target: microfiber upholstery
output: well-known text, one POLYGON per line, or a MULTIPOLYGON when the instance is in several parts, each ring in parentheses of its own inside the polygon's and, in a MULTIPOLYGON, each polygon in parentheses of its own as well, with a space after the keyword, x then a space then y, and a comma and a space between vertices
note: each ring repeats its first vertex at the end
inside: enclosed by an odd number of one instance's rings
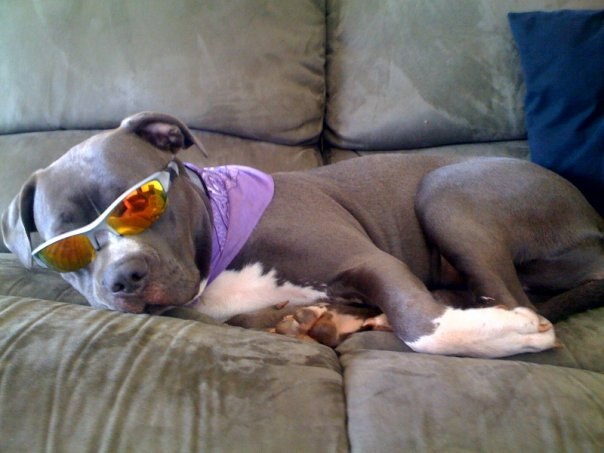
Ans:
POLYGON ((525 134, 522 111, 522 83, 513 49, 513 44, 505 15, 512 7, 518 7, 518 2, 482 0, 467 2, 435 1, 428 4, 423 0, 383 0, 370 2, 365 0, 328 0, 327 32, 329 41, 327 84, 328 99, 326 115, 327 141, 337 147, 358 150, 391 150, 430 147, 444 144, 521 139, 525 134))
POLYGON ((398 451, 428 452, 445 451, 466 452, 545 451, 549 452, 596 451, 595 447, 604 445, 604 381, 600 373, 582 370, 509 361, 482 360, 371 350, 357 350, 342 355, 348 411, 351 451, 374 451, 373 446, 379 443, 381 451, 393 452, 398 451))
POLYGON ((29 270, 24 268, 19 262, 14 255, 6 253, 0 253, 0 295, 45 299, 83 305, 88 305, 84 297, 66 282, 58 273, 54 273, 48 270, 36 267, 29 270))
POLYGON ((0 6, 0 56, 0 86, 12 88, 4 91, 0 111, 0 134, 67 128, 108 128, 116 126, 124 117, 142 110, 156 110, 176 115, 191 127, 222 132, 244 137, 290 144, 298 144, 317 140, 322 128, 324 96, 324 67, 325 25, 323 0, 285 0, 220 2, 208 1, 122 1, 72 0, 49 2, 25 1, 3 2, 0 6))
POLYGON ((509 21, 520 55, 527 89, 525 102, 526 120, 532 160, 564 176, 580 188, 595 207, 604 215, 604 10, 564 10, 552 12, 541 11, 509 14, 509 21))
POLYGON ((127 451, 261 451, 265 452, 308 451, 344 452, 348 449, 344 398, 339 362, 333 350, 317 344, 306 343, 269 334, 170 318, 119 314, 69 304, 14 297, 1 297, 0 305, 0 451, 93 451, 104 452, 127 451))

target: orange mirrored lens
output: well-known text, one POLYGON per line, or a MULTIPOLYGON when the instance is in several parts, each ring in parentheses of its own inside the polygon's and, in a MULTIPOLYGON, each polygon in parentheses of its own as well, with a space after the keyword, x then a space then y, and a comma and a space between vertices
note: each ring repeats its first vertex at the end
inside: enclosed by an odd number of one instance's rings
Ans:
POLYGON ((167 199, 165 191, 162 186, 158 181, 154 180, 144 184, 128 195, 123 201, 110 215, 107 219, 107 223, 118 233, 122 235, 131 235, 138 234, 147 229, 165 212, 167 199))
POLYGON ((88 265, 94 258, 96 253, 93 246, 88 238, 83 235, 78 235, 63 239, 46 247, 36 254, 39 258, 50 267, 61 272, 72 272, 88 265))

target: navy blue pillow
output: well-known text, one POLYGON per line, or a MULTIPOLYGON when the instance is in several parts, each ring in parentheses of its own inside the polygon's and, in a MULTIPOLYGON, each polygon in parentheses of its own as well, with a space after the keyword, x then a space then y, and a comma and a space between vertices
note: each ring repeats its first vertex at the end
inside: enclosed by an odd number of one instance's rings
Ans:
POLYGON ((509 13, 508 18, 519 52, 527 90, 525 101, 525 111, 531 157, 533 161, 562 175, 575 184, 600 213, 604 216, 604 11, 578 10, 563 10, 550 12, 509 13))

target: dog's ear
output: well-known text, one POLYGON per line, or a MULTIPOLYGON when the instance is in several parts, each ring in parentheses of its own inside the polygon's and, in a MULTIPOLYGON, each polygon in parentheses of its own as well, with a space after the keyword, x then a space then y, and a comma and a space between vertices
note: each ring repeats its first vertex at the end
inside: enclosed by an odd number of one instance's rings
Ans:
POLYGON ((125 118, 119 127, 131 131, 155 146, 163 150, 171 152, 175 154, 180 150, 195 145, 200 149, 207 159, 208 153, 201 143, 192 133, 186 125, 178 119, 166 114, 151 112, 142 112, 125 118))
POLYGON ((33 206, 37 180, 35 172, 24 185, 19 193, 15 197, 7 209, 2 216, 1 228, 4 242, 8 248, 16 255, 21 263, 28 269, 32 267, 31 246, 30 233, 37 231, 34 219, 33 206))

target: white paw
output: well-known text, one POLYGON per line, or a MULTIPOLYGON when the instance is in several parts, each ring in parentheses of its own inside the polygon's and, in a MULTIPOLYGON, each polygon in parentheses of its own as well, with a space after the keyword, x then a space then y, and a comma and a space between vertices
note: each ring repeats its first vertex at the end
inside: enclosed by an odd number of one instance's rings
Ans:
POLYGON ((459 309, 448 308, 441 317, 434 320, 435 330, 421 337, 415 341, 406 343, 415 351, 428 353, 490 358, 502 357, 521 353, 542 351, 556 346, 556 340, 553 326, 549 321, 527 308, 521 307, 510 310, 499 307, 484 308, 463 310, 459 309))
POLYGON ((509 310, 503 308, 495 307, 506 312, 517 318, 516 320, 510 319, 510 324, 504 327, 509 327, 513 325, 515 320, 517 322, 521 333, 532 334, 536 332, 545 332, 553 329, 553 325, 545 318, 539 315, 529 308, 519 307, 509 310))

